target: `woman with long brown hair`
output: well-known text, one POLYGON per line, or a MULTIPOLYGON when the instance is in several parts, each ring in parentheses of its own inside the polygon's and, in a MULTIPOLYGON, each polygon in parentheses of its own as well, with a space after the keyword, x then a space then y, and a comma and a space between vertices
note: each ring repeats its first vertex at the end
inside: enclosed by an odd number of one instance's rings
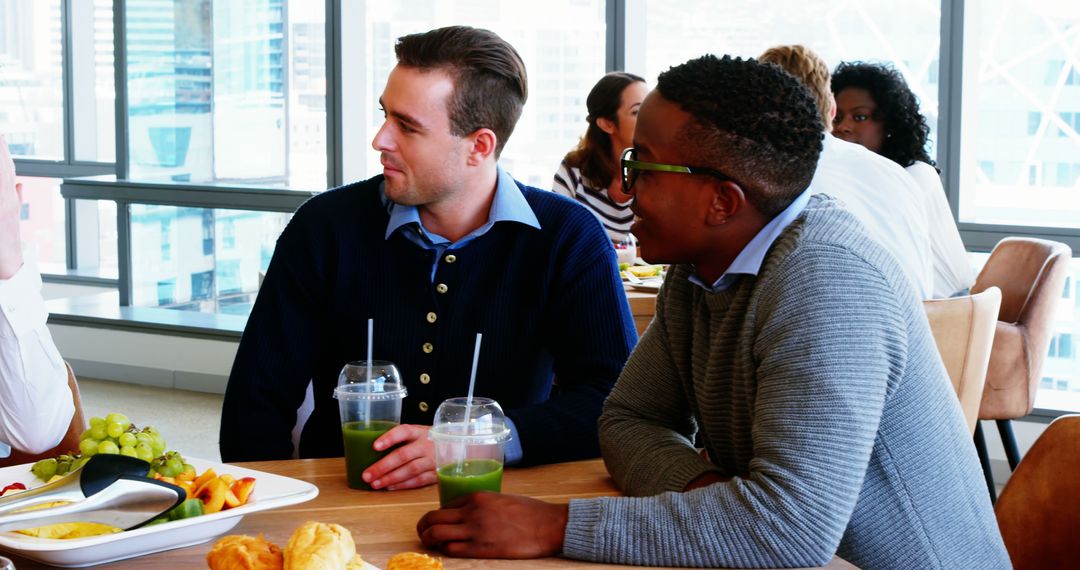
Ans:
POLYGON ((629 208, 630 197, 621 192, 620 157, 623 150, 631 146, 638 110, 648 90, 642 77, 624 72, 610 72, 600 79, 590 92, 586 100, 588 129, 576 148, 566 155, 554 178, 554 191, 579 201, 596 214, 613 240, 621 241, 627 238, 634 215, 629 208))

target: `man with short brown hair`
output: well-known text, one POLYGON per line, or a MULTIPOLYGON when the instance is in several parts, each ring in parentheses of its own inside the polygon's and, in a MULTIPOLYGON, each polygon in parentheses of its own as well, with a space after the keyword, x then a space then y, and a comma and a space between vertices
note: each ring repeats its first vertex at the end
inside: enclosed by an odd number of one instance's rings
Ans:
POLYGON ((337 405, 331 397, 342 364, 365 357, 367 319, 374 319, 374 356, 397 363, 408 391, 400 425, 377 439, 373 448, 390 453, 362 474, 372 488, 394 490, 435 483, 433 449, 426 432, 441 401, 467 393, 475 334, 484 334, 476 376, 476 395, 497 399, 512 422, 507 464, 535 464, 598 456, 596 424, 603 403, 637 338, 609 239, 594 215, 570 199, 519 184, 496 163, 528 97, 525 67, 514 48, 490 31, 457 26, 402 37, 396 47, 398 59, 379 101, 386 118, 371 144, 381 155, 382 175, 321 194, 302 205, 282 234, 240 345, 226 393, 221 432, 221 452, 226 461, 287 458, 293 452, 289 437, 309 379, 313 382, 314 410, 302 433, 299 452, 302 457, 341 456, 343 447, 337 405))

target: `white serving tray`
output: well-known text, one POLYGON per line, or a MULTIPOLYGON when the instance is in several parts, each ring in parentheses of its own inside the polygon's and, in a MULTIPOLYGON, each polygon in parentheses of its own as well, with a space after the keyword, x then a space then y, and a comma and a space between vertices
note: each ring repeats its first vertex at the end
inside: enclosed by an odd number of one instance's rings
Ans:
MULTIPOLYGON (((256 470, 186 457, 187 462, 194 466, 199 474, 211 467, 218 475, 229 474, 237 478, 252 477, 256 479, 255 489, 246 504, 220 512, 114 534, 74 539, 43 539, 10 532, 0 532, 0 549, 49 565, 75 568, 101 564, 157 552, 199 544, 207 541, 232 529, 247 514, 313 500, 319 492, 316 486, 304 481, 256 470)), ((20 482, 31 488, 42 484, 30 471, 31 464, 0 468, 0 488, 14 482, 20 482)))

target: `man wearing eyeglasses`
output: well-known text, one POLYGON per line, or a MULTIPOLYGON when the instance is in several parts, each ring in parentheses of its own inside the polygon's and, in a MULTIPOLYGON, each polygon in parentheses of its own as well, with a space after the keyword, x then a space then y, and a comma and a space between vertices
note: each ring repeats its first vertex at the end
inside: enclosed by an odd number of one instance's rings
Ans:
POLYGON ((822 125, 811 96, 794 78, 774 66, 747 60, 704 56, 660 74, 656 89, 642 102, 632 150, 623 159, 624 190, 634 195, 635 231, 645 260, 673 263, 658 298, 657 313, 623 371, 600 420, 601 447, 608 470, 627 497, 576 500, 558 506, 522 497, 477 493, 422 517, 417 530, 425 546, 459 556, 526 557, 556 555, 600 562, 664 566, 725 567, 803 567, 826 565, 835 554, 863 568, 1003 568, 1009 565, 967 429, 939 358, 920 304, 898 264, 851 214, 809 186, 821 148, 822 125))

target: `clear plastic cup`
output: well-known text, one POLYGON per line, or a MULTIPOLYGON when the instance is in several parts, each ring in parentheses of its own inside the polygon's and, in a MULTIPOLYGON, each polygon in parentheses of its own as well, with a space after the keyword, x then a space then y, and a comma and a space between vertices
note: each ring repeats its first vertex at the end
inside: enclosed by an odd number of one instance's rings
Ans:
POLYGON ((362 472, 386 455, 390 450, 376 451, 373 447, 374 440, 400 423, 402 401, 407 392, 401 381, 400 373, 394 364, 386 361, 371 361, 371 376, 369 381, 367 361, 355 361, 345 365, 340 373, 338 385, 333 396, 338 400, 342 427, 348 486, 353 489, 372 490, 362 478, 362 472))
POLYGON ((428 437, 434 442, 440 502, 444 506, 456 498, 477 491, 487 491, 500 492, 504 459, 504 446, 511 436, 504 413, 497 402, 489 398, 474 397, 469 407, 466 397, 447 399, 438 408, 428 437))

